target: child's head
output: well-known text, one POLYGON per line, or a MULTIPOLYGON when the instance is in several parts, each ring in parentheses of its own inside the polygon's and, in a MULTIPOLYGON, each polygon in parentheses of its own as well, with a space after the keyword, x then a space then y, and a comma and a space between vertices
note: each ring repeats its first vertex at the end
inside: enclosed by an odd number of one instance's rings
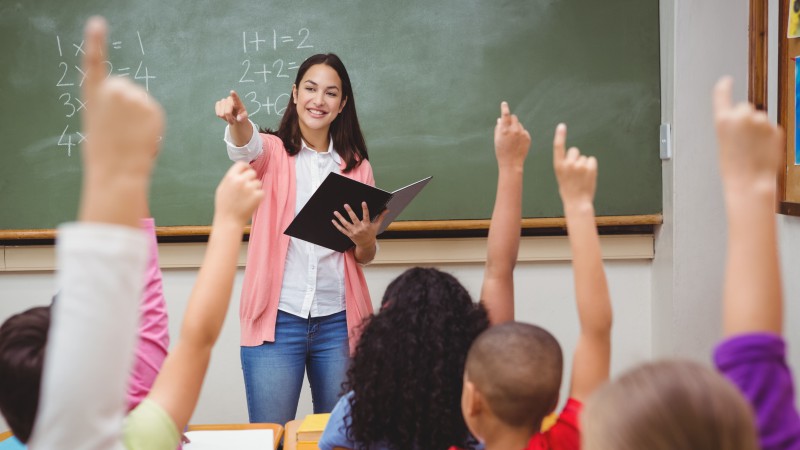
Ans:
POLYGON ((301 140, 304 130, 327 130, 332 139, 335 150, 346 162, 345 172, 356 166, 360 161, 368 158, 366 145, 359 124, 352 85, 347 71, 343 63, 335 53, 313 55, 305 60, 299 67, 290 98, 279 127, 275 134, 281 138, 289 154, 294 155, 301 149, 301 140))
POLYGON ((539 430, 542 420, 555 409, 559 396, 563 364, 562 352, 559 343, 549 332, 535 325, 513 322, 509 322, 491 327, 482 333, 472 345, 468 353, 464 375, 464 385, 462 399, 462 408, 465 419, 472 432, 477 436, 482 435, 482 426, 489 419, 498 421, 506 426, 516 428, 530 428, 530 435, 539 430))
POLYGON ((45 351, 50 322, 50 307, 35 307, 11 317, 0 326, 0 411, 14 434, 21 442, 26 442, 31 434, 37 411, 45 351))
POLYGON ((489 326, 486 311, 472 300, 465 288, 452 275, 430 268, 412 268, 403 273, 388 286, 382 301, 381 311, 366 322, 348 375, 346 386, 353 391, 351 415, 346 420, 350 437, 364 445, 381 442, 388 443, 395 448, 447 448, 451 445, 467 446, 468 432, 459 409, 464 363, 469 346, 478 334, 489 326))
POLYGON ((758 448, 754 417, 750 406, 735 387, 720 374, 696 362, 684 361, 662 361, 642 365, 624 374, 595 393, 588 401, 581 420, 583 448, 590 450, 679 449, 731 450, 752 450, 758 448))

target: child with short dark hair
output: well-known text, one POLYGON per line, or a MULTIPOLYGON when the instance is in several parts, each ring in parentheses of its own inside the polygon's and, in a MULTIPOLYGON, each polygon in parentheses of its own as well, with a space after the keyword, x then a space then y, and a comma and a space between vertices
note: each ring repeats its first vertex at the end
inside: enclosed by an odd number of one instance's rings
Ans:
POLYGON ((562 375, 562 350, 557 340, 544 329, 530 324, 515 322, 508 322, 488 329, 475 340, 468 353, 465 371, 464 394, 462 398, 467 424, 476 424, 473 431, 487 443, 487 448, 513 448, 508 445, 500 445, 497 440, 513 439, 507 428, 520 428, 521 441, 526 441, 540 429, 541 421, 554 410, 558 402, 562 375))
POLYGON ((609 378, 612 312, 594 214, 593 201, 596 183, 597 163, 594 157, 583 156, 577 148, 565 149, 567 127, 561 123, 556 129, 553 146, 553 162, 563 204, 573 259, 576 299, 580 324, 580 333, 574 356, 569 399, 555 424, 548 431, 540 432, 543 421, 557 406, 562 375, 562 356, 559 344, 551 334, 538 326, 516 323, 509 323, 488 329, 474 342, 467 357, 462 400, 462 411, 472 433, 484 442, 487 449, 580 449, 579 416, 583 403, 596 388, 609 378))

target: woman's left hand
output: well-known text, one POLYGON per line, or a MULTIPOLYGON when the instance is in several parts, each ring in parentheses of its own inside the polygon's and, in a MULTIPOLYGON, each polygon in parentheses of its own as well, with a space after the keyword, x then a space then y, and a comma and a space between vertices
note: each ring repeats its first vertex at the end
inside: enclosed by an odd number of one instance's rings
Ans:
POLYGON ((374 221, 371 221, 369 211, 366 202, 362 202, 362 218, 359 219, 353 210, 349 205, 345 204, 344 207, 349 216, 350 220, 341 215, 338 211, 334 211, 335 219, 331 221, 337 229, 352 240, 357 247, 365 248, 369 248, 375 244, 377 232, 381 225, 388 211, 388 210, 383 211, 374 221))

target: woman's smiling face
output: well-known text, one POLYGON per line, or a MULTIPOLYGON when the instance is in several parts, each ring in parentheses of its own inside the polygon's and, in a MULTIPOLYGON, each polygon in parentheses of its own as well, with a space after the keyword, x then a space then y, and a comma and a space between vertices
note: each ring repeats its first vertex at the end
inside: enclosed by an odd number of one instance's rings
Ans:
POLYGON ((298 85, 293 86, 293 98, 297 110, 301 132, 305 135, 309 134, 308 131, 321 132, 327 134, 331 124, 345 106, 347 99, 342 97, 342 82, 336 71, 330 66, 323 64, 317 64, 309 68, 298 85))

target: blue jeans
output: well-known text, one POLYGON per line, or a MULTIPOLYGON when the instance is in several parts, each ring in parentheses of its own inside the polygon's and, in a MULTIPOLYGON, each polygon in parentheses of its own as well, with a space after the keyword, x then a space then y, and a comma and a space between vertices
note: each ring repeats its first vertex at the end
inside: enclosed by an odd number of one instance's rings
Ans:
POLYGON ((241 347, 241 359, 244 377, 250 423, 264 422, 282 424, 294 419, 306 368, 311 388, 314 413, 326 413, 332 410, 342 393, 341 385, 345 380, 349 359, 348 334, 345 311, 327 316, 304 319, 278 310, 276 325, 275 342, 266 342, 256 347, 241 347))

